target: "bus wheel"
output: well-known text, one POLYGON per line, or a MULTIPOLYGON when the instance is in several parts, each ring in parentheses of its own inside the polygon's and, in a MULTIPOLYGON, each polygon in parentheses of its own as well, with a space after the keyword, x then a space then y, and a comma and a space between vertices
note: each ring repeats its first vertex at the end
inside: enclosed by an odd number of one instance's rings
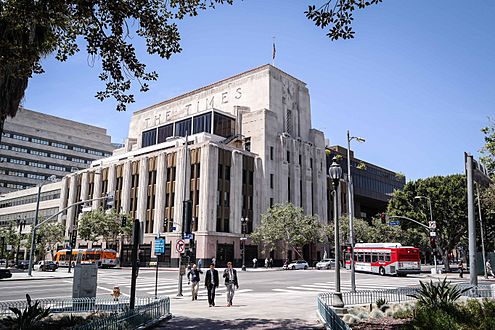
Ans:
POLYGON ((386 273, 384 268, 382 267, 380 267, 379 270, 379 274, 382 276, 384 276, 386 273))

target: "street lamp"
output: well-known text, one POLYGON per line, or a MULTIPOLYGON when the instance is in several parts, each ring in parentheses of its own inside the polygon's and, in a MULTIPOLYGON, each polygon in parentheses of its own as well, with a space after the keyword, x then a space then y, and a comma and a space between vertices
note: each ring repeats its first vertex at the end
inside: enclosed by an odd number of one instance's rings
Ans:
POLYGON ((43 182, 37 185, 38 189, 36 203, 35 216, 34 223, 32 227, 31 244, 29 260, 28 272, 28 276, 32 276, 33 256, 35 249, 35 242, 36 230, 38 225, 39 215, 39 209, 41 190, 44 185, 48 183, 53 183, 56 179, 57 177, 55 175, 51 175, 47 180, 46 182, 43 182))
POLYGON ((351 260, 350 264, 351 270, 351 292, 355 292, 356 290, 355 276, 354 253, 354 229, 353 225, 354 211, 354 201, 353 186, 351 172, 351 163, 350 144, 353 139, 360 143, 365 142, 364 138, 354 136, 350 136, 349 130, 347 130, 347 140, 348 144, 347 151, 347 164, 348 186, 348 197, 349 201, 348 205, 349 211, 349 241, 351 252, 351 260))
POLYGON ((342 169, 337 162, 337 158, 335 156, 331 165, 329 169, 329 175, 332 180, 334 189, 333 198, 334 220, 335 257, 335 291, 333 295, 333 307, 341 308, 344 307, 340 285, 340 251, 339 230, 338 211, 337 213, 338 201, 338 188, 339 182, 342 176, 342 169))
POLYGON ((19 237, 17 245, 15 261, 16 267, 18 267, 18 259, 20 247, 20 243, 22 236, 22 230, 26 223, 26 219, 22 220, 20 218, 16 220, 16 223, 19 228, 19 237))
POLYGON ((241 231, 243 235, 242 239, 241 237, 242 247, 242 271, 246 271, 245 260, 245 250, 246 236, 248 219, 247 217, 245 218, 241 218, 241 231))
MULTIPOLYGON (((424 196, 415 196, 414 199, 427 199, 429 207, 430 213, 430 218, 431 224, 433 224, 433 220, 432 209, 431 201, 430 197, 424 196)), ((436 250, 436 245, 435 248, 433 249, 434 265, 435 269, 435 273, 436 275, 438 271, 437 267, 436 250)), ((433 239, 435 239, 434 236, 433 239)))

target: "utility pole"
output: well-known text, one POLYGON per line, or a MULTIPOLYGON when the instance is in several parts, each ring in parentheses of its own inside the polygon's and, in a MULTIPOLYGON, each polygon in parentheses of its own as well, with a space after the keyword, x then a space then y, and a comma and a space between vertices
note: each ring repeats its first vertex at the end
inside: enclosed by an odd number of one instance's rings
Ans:
POLYGON ((478 204, 478 209, 480 225, 481 242, 482 246, 483 267, 484 271, 484 278, 488 278, 487 270, 485 264, 486 266, 486 256, 485 252, 484 235, 484 231, 482 219, 481 204, 480 198, 481 200, 481 198, 479 190, 479 183, 476 183, 476 188, 478 204))
POLYGON ((35 239, 37 226, 38 224, 39 214, 40 194, 41 194, 42 184, 38 185, 38 189, 36 203, 35 216, 34 223, 32 229, 31 241, 30 254, 28 269, 28 276, 32 276, 33 259, 35 244, 35 239))
POLYGON ((131 283, 130 296, 130 309, 134 309, 135 305, 136 283, 137 278, 138 274, 138 262, 137 258, 138 252, 138 247, 140 240, 140 221, 136 218, 133 225, 133 242, 131 255, 132 267, 131 283))
POLYGON ((467 182, 467 192, 468 214, 468 227, 469 249, 469 256, 470 278, 470 284, 473 286, 477 286, 478 284, 476 268, 476 226, 474 212, 474 204, 473 181, 473 156, 469 154, 465 153, 465 163, 467 182))
MULTIPOLYGON (((181 235, 181 239, 185 238, 184 237, 184 229, 186 222, 186 211, 188 199, 187 197, 188 193, 188 132, 186 129, 186 133, 184 145, 184 165, 183 169, 184 173, 183 202, 182 218, 181 235)), ((182 265, 182 253, 178 252, 179 256, 179 260, 178 265, 179 266, 178 273, 178 279, 177 296, 182 296, 182 282, 183 278, 182 265)))

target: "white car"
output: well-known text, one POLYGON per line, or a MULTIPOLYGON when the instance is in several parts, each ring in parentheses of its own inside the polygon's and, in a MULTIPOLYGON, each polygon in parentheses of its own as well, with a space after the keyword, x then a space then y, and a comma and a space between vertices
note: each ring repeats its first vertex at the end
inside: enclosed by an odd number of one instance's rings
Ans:
POLYGON ((287 269, 293 269, 291 270, 302 269, 308 269, 309 267, 308 263, 306 261, 302 260, 297 260, 292 262, 287 265, 287 269))
POLYGON ((327 259, 323 259, 316 264, 316 268, 317 270, 322 269, 331 269, 335 267, 335 259, 325 258, 327 259))

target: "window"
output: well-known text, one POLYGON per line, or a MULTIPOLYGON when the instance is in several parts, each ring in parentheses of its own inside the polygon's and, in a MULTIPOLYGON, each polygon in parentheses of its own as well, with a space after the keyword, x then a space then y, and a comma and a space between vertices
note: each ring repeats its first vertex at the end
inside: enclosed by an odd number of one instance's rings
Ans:
POLYGON ((371 261, 371 255, 370 254, 366 254, 365 257, 365 261, 366 263, 370 263, 371 261))
POLYGON ((223 179, 227 180, 230 180, 230 168, 229 166, 225 166, 225 178, 223 179))
POLYGON ((376 254, 372 254, 372 262, 377 262, 378 260, 378 256, 376 254))
POLYGON ((0 149, 9 150, 9 146, 1 144, 0 147, 0 149))
POLYGON ((31 138, 31 142, 44 145, 49 145, 49 142, 46 140, 35 138, 31 138))
POLYGON ((191 135, 191 125, 192 121, 191 118, 189 118, 184 120, 176 122, 175 125, 175 135, 178 136, 184 137, 187 135, 185 134, 191 135))
POLYGON ((196 115, 193 119, 193 132, 194 134, 198 133, 205 132, 211 133, 211 119, 212 113, 210 112, 208 113, 197 116, 196 115))
POLYGON ((74 146, 71 148, 75 151, 83 153, 86 153, 86 149, 75 146, 74 146))
POLYGON ((385 261, 390 261, 390 254, 386 254, 385 257, 385 261))
POLYGON ((218 135, 224 137, 229 137, 233 135, 234 133, 234 119, 231 118, 220 114, 215 112, 214 115, 214 123, 213 134, 218 135))
POLYGON ((17 159, 9 159, 9 162, 14 164, 25 165, 26 165, 26 161, 17 159))
POLYGON ((274 174, 270 174, 270 188, 273 189, 274 187, 274 174))
POLYGON ((9 170, 8 175, 13 176, 24 177, 24 173, 15 171, 10 171, 9 170))
POLYGON ((274 147, 272 146, 270 146, 270 160, 273 160, 274 158, 274 147))
POLYGON ((45 176, 36 174, 28 173, 27 173, 26 177, 33 179, 41 180, 45 180, 46 178, 45 176))
POLYGON ((149 130, 142 133, 142 147, 146 147, 148 146, 155 145, 156 143, 156 139, 157 129, 155 128, 156 129, 149 130))
POLYGON ((77 158, 72 158, 72 160, 73 162, 82 163, 82 164, 86 163, 86 160, 77 158))
POLYGON ((11 148, 12 151, 23 153, 27 153, 28 151, 27 149, 13 146, 11 148))
POLYGON ((384 261, 384 255, 383 254, 379 254, 378 256, 378 260, 380 261, 384 261))
POLYGON ((89 154, 91 154, 99 156, 103 156, 103 153, 100 151, 88 149, 87 152, 89 154))
POLYGON ((10 133, 4 132, 2 132, 2 137, 5 137, 10 138, 11 137, 10 133))
POLYGON ((60 171, 66 171, 66 168, 61 166, 51 165, 49 165, 49 169, 60 171))
POLYGON ((29 141, 29 138, 25 136, 14 134, 13 133, 12 138, 23 141, 29 141))
POLYGON ((57 154, 50 154, 50 157, 53 158, 63 160, 67 160, 67 157, 63 155, 57 154))
POLYGON ((165 142, 167 138, 173 136, 173 124, 167 124, 169 125, 162 126, 158 128, 158 143, 160 143, 165 142))
POLYGON ((301 167, 302 163, 302 155, 299 154, 299 164, 301 167))
POLYGON ((30 150, 30 152, 31 154, 45 157, 48 157, 48 153, 36 150, 30 150))
POLYGON ((51 142, 51 146, 64 149, 68 149, 68 146, 64 144, 55 142, 51 142))
POLYGON ((222 179, 223 177, 223 167, 220 163, 218 166, 218 179, 222 179))
POLYGON ((290 162, 290 151, 287 151, 286 159, 289 164, 290 162))
POLYGON ((313 169, 313 160, 314 159, 310 158, 310 168, 313 169))
POLYGON ((271 197, 269 201, 270 203, 270 207, 272 207, 274 203, 274 199, 272 198, 271 197))
POLYGON ((46 164, 39 163, 35 162, 29 162, 29 166, 31 166, 41 168, 45 168, 47 167, 46 164))

